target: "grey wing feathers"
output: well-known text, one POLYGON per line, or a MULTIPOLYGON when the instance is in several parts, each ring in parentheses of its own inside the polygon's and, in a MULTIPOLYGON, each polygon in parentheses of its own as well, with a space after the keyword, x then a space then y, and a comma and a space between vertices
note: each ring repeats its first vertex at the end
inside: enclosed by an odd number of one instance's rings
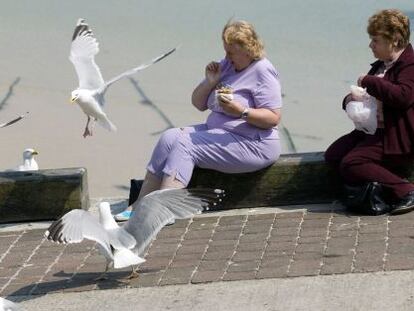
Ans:
POLYGON ((111 254, 108 235, 101 224, 88 212, 80 209, 76 209, 67 213, 59 219, 53 222, 45 234, 48 239, 60 243, 79 243, 84 239, 92 240, 100 244, 111 254))
POLYGON ((117 81, 125 77, 131 76, 131 75, 135 74, 135 73, 145 69, 150 66, 160 61, 168 56, 177 50, 177 48, 174 48, 169 51, 153 59, 146 63, 140 65, 134 68, 122 73, 106 82, 104 86, 99 91, 99 93, 105 93, 106 89, 112 84, 117 81))
POLYGON ((92 32, 88 25, 84 19, 80 18, 78 21, 76 26, 72 37, 72 41, 74 41, 78 36, 83 34, 86 35, 92 35, 92 32))
POLYGON ((200 189, 171 189, 156 191, 144 197, 134 209, 133 215, 130 219, 124 226, 125 230, 132 234, 137 242, 135 249, 140 256, 142 256, 147 247, 165 225, 177 219, 187 218, 200 213, 204 210, 208 210, 218 202, 224 194, 224 190, 200 189))
POLYGON ((95 55, 99 52, 99 45, 87 23, 83 19, 79 19, 73 34, 70 54, 69 58, 75 68, 79 81, 79 88, 84 89, 95 90, 100 88, 105 84, 99 68, 96 64, 94 60, 95 55))

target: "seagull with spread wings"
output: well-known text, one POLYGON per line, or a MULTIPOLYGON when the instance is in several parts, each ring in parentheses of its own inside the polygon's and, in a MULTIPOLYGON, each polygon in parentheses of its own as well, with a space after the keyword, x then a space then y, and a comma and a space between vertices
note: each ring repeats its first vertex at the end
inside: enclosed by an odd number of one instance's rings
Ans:
POLYGON ((71 102, 78 103, 83 112, 87 115, 87 121, 83 137, 92 136, 92 129, 88 128, 91 118, 96 121, 103 127, 110 131, 116 131, 116 127, 109 119, 103 109, 105 103, 104 99, 104 95, 108 87, 115 82, 121 79, 132 75, 158 62, 173 53, 177 49, 175 48, 153 59, 147 63, 142 64, 134 68, 124 72, 106 82, 104 81, 99 68, 95 62, 94 58, 99 51, 98 43, 87 23, 83 19, 79 19, 73 35, 69 59, 73 64, 79 79, 79 87, 71 93, 71 102))
POLYGON ((0 311, 24 311, 24 308, 20 305, 4 298, 0 297, 0 311))
MULTIPOLYGON (((97 279, 102 279, 110 267, 121 268, 138 265, 145 261, 143 257, 147 248, 158 233, 165 225, 173 223, 177 219, 184 219, 207 210, 216 210, 224 195, 224 191, 217 189, 168 189, 155 191, 147 195, 134 205, 134 212, 130 219, 120 227, 116 222, 111 214, 109 202, 101 202, 99 206, 99 221, 90 212, 78 209, 73 210, 67 213, 59 219, 53 222, 45 234, 48 240, 59 243, 79 243, 86 239, 97 242, 100 252, 106 259, 105 273, 97 279)), ((133 275, 137 272, 133 269, 133 275)))

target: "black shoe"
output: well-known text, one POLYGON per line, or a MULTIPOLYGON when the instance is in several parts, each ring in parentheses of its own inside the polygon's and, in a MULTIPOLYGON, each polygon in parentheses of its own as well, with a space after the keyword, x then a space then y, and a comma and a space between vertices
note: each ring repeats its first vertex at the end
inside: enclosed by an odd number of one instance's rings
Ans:
POLYGON ((390 212, 391 215, 397 215, 406 213, 410 212, 414 210, 414 191, 411 191, 405 196, 399 202, 393 206, 393 208, 390 212))
POLYGON ((369 199, 369 207, 367 210, 367 214, 374 215, 380 215, 385 214, 391 211, 392 209, 391 205, 388 204, 385 200, 382 186, 379 183, 373 182, 373 184, 369 199))

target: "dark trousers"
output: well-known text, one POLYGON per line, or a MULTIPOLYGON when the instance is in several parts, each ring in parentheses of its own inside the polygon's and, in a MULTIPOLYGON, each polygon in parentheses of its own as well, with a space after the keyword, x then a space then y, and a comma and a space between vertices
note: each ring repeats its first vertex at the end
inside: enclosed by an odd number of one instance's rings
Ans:
POLYGON ((408 168, 413 160, 413 155, 384 155, 383 144, 383 129, 378 129, 374 135, 368 135, 363 132, 355 130, 348 134, 341 137, 332 144, 325 152, 325 158, 326 162, 336 168, 347 184, 354 185, 359 185, 368 182, 378 182, 388 189, 397 198, 401 198, 408 194, 410 191, 414 191, 414 186, 401 176, 408 176, 408 168))

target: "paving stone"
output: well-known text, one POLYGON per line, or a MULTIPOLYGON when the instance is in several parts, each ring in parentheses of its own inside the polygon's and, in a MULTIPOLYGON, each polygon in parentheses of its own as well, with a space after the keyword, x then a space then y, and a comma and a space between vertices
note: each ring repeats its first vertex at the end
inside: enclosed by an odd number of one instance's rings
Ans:
POLYGON ((157 286, 164 272, 159 272, 155 273, 139 273, 137 278, 131 279, 128 284, 132 287, 148 287, 157 286))
POLYGON ((186 267, 184 268, 169 268, 163 275, 159 284, 161 285, 180 284, 185 284, 189 283, 194 270, 195 269, 186 267))
POLYGON ((234 262, 229 265, 227 269, 227 272, 239 272, 256 271, 257 267, 258 268, 260 261, 261 260, 249 260, 251 261, 234 262))
POLYGON ((257 279, 276 278, 282 278, 287 277, 287 266, 281 266, 277 267, 265 267, 261 269, 257 272, 256 277, 257 279))
POLYGON ((247 280, 245 279, 254 279, 256 275, 256 272, 254 271, 245 271, 243 272, 229 272, 225 273, 222 279, 224 281, 247 280))
POLYGON ((236 231, 224 231, 222 232, 216 232, 212 235, 211 239, 214 241, 221 240, 236 240, 239 238, 240 234, 240 232, 236 231))
POLYGON ((202 230, 188 231, 185 236, 185 239, 199 239, 208 238, 210 239, 213 234, 213 230, 209 230, 211 229, 207 230, 202 230))
POLYGON ((264 250, 265 246, 265 242, 261 242, 255 243, 255 242, 253 243, 239 243, 237 246, 236 252, 237 251, 260 251, 264 250))
POLYGON ((311 260, 302 259, 304 260, 300 260, 292 262, 288 274, 288 276, 303 276, 318 275, 321 264, 320 260, 314 259, 309 259, 311 260))
POLYGON ((352 269, 353 256, 336 256, 334 257, 324 257, 323 260, 323 264, 320 271, 320 274, 327 275, 332 274, 336 274, 351 273, 352 269))
POLYGON ((209 261, 224 260, 222 259, 229 260, 232 256, 234 251, 230 249, 229 250, 220 252, 213 252, 207 251, 203 258, 204 261, 209 261))
POLYGON ((228 265, 228 260, 224 260, 222 259, 220 260, 201 261, 199 265, 197 270, 200 272, 209 271, 222 271, 222 274, 228 265))
POLYGON ((263 233, 259 233, 245 234, 241 235, 239 241, 240 239, 240 243, 262 243, 267 240, 268 236, 268 233, 266 232, 261 232, 263 233))
POLYGON ((262 253, 261 251, 250 251, 252 252, 244 251, 246 252, 241 251, 237 251, 234 255, 232 259, 232 261, 236 262, 240 262, 251 261, 260 260, 262 253))
POLYGON ((220 281, 222 276, 224 272, 222 271, 197 271, 194 275, 192 279, 191 278, 191 283, 197 284, 198 283, 203 283, 220 281))
POLYGON ((277 213, 276 218, 276 220, 282 219, 286 219, 297 218, 302 219, 303 215, 304 217, 304 212, 288 212, 286 213, 277 213))

